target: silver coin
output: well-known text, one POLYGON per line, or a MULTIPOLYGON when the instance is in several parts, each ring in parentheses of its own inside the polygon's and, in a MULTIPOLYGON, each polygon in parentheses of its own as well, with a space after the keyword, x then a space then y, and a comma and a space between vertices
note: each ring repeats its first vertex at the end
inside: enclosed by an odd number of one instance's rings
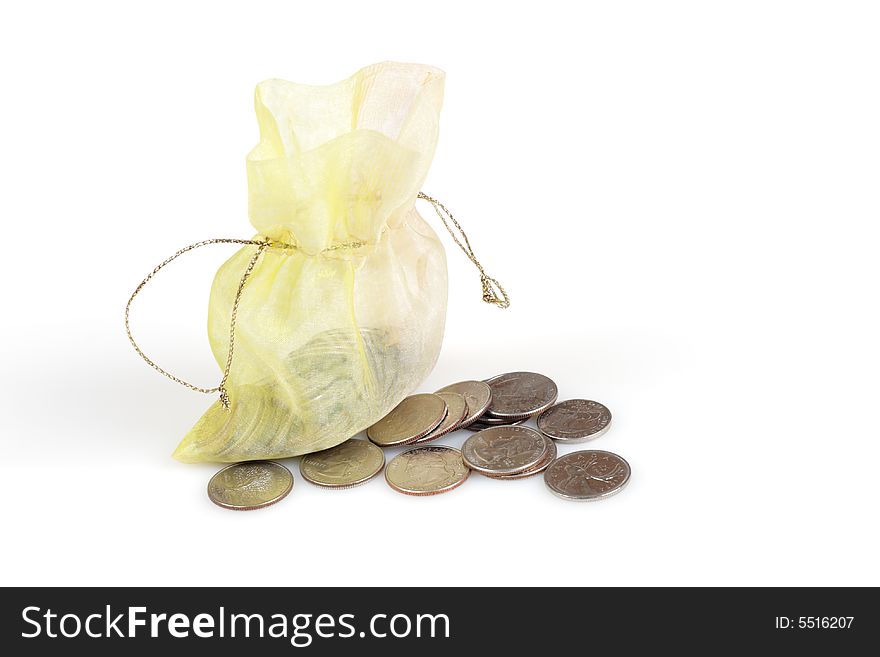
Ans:
POLYGON ((483 415, 488 408, 491 401, 492 390, 485 382, 479 381, 469 380, 452 384, 438 390, 437 393, 446 392, 454 392, 460 394, 465 398, 468 408, 468 412, 465 418, 461 423, 459 428, 466 428, 483 415))
POLYGON ((579 443, 594 439, 602 435, 608 430, 612 418, 610 410, 602 404, 594 401, 581 399, 572 399, 555 404, 540 415, 537 420, 537 427, 545 435, 552 439, 567 443, 579 443))
POLYGON ((591 501, 607 498, 621 491, 629 481, 631 472, 629 464, 621 457, 610 452, 595 450, 586 450, 569 453, 559 458, 544 472, 545 483, 554 494, 565 499, 579 501, 591 501))
POLYGON ((460 428, 460 424, 468 416, 468 407, 464 396, 454 392, 437 392, 436 395, 442 398, 446 402, 448 410, 446 418, 432 431, 424 437, 414 440, 406 444, 422 444, 434 441, 460 428))
POLYGON ((520 426, 503 426, 489 428, 474 434, 465 441, 462 447, 462 457, 467 466, 479 472, 489 474, 513 474, 527 470, 542 461, 549 449, 547 439, 534 429, 520 426))
POLYGON ((352 488, 368 481, 380 473, 385 465, 384 451, 370 441, 350 439, 335 447, 305 456, 300 460, 300 471, 304 479, 322 488, 341 489, 352 488))
POLYGON ((488 417, 517 419, 526 418, 541 413, 552 405, 556 401, 558 394, 558 388, 552 380, 543 375, 530 372, 511 372, 494 377, 487 382, 492 391, 492 400, 486 413, 488 417))
POLYGON ((481 473, 488 477, 499 480, 514 480, 526 478, 534 476, 543 472, 556 460, 557 454, 557 448, 554 441, 545 437, 545 439, 548 444, 548 450, 547 454, 542 461, 528 470, 518 473, 508 475, 492 474, 492 475, 481 473))
POLYGON ((446 417, 448 409, 443 398, 431 393, 409 396, 399 403, 390 413, 367 429, 367 435, 370 440, 381 447, 399 446, 425 436, 435 429, 446 417))
POLYGON ((447 492, 460 486, 468 477, 471 471, 463 462, 460 451, 454 448, 440 445, 426 445, 407 450, 392 459, 386 468, 385 475, 387 483, 395 490, 408 495, 425 496, 447 492))
POLYGON ((272 461, 251 461, 229 465, 220 470, 210 479, 207 489, 210 500, 219 506, 232 510, 252 510, 266 507, 276 503, 288 495, 293 486, 293 476, 285 466, 272 461))

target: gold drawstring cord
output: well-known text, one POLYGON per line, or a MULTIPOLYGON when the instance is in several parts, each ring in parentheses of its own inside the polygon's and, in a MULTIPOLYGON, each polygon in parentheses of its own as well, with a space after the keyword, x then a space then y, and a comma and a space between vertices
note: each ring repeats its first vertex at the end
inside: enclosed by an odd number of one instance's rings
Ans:
POLYGON ((507 293, 497 280, 487 275, 483 267, 475 255, 471 246, 467 235, 453 215, 442 203, 423 192, 419 192, 418 197, 431 203, 436 213, 456 244, 479 270, 482 284, 482 297, 484 302, 495 305, 502 309, 509 308, 510 302, 507 293), (464 243, 460 241, 447 222, 447 216, 461 235, 464 243))
POLYGON ((232 362, 234 350, 234 329, 237 310, 242 293, 246 283, 264 249, 271 243, 267 240, 248 240, 232 238, 215 238, 195 243, 181 249, 157 266, 153 270, 136 288, 130 297, 125 308, 125 327, 127 335, 133 347, 148 365, 167 378, 194 391, 209 394, 216 392, 220 392, 220 400, 224 407, 229 409, 229 397, 225 388, 232 362), (183 380, 162 368, 149 358, 141 349, 135 340, 130 328, 130 307, 135 298, 144 287, 159 271, 185 253, 209 244, 226 244, 257 245, 258 249, 250 261, 240 281, 233 305, 230 326, 230 340, 226 365, 221 382, 218 386, 207 388, 200 387, 183 380))
MULTIPOLYGON (((235 327, 238 308, 245 286, 261 255, 267 248, 288 249, 297 249, 296 245, 272 240, 268 238, 253 240, 233 238, 214 238, 194 243, 181 249, 154 268, 133 291, 126 305, 124 315, 125 329, 129 340, 138 355, 151 367, 162 375, 177 383, 194 391, 208 394, 219 393, 219 401, 226 410, 230 409, 230 399, 226 388, 233 360, 235 339, 235 327), (199 387, 172 374, 155 363, 142 351, 133 336, 130 326, 130 308, 135 298, 147 284, 159 271, 185 253, 210 244, 233 244, 258 246, 240 280, 233 303, 230 320, 229 343, 226 362, 221 381, 217 386, 209 388, 199 387)), ((474 254, 465 232, 444 205, 426 194, 419 192, 418 198, 426 200, 430 202, 454 241, 479 270, 483 289, 483 301, 505 309, 509 306, 509 298, 497 280, 488 276, 474 254), (464 246, 447 223, 446 215, 463 237, 464 246), (502 296, 498 296, 496 289, 502 296)), ((331 246, 323 251, 327 252, 364 246, 368 243, 361 241, 352 241, 331 246)))

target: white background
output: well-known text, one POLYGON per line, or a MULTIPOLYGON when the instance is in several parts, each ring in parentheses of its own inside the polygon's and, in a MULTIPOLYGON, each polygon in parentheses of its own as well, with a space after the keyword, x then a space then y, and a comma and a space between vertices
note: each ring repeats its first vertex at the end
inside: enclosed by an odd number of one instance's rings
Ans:
MULTIPOLYGON (((423 3, 289 3, 72 3, 4 5, 0 18, 2 282, 2 529, 0 579, 3 584, 622 585, 649 584, 878 585, 878 245, 880 150, 880 17, 874 3, 806 2, 423 3), (448 325, 439 364, 420 390, 522 368, 546 373, 558 382, 561 398, 586 397, 607 403, 615 415, 611 431, 588 446, 618 452, 633 465, 631 486, 613 499, 593 504, 567 503, 549 494, 540 478, 500 483, 475 476, 451 494, 419 499, 396 494, 380 479, 348 492, 320 491, 299 478, 286 501, 262 512, 230 513, 210 504, 204 486, 217 467, 178 464, 169 453, 212 400, 155 375, 131 350, 122 327, 122 308, 133 287, 159 261, 190 242, 209 237, 249 237, 244 156, 258 138, 251 97, 255 83, 270 76, 322 85, 384 58, 433 64, 448 72, 439 148, 424 190, 446 202, 470 233, 477 255, 512 295, 508 312, 482 304, 476 272, 443 232, 451 271, 448 325)), ((133 314, 134 328, 148 353, 185 378, 213 386, 219 378, 204 331, 210 280, 232 249, 213 246, 174 264, 144 294, 133 314)), ((446 441, 457 446, 470 433, 459 432, 446 441)), ((428 205, 421 212, 441 232, 428 205)))

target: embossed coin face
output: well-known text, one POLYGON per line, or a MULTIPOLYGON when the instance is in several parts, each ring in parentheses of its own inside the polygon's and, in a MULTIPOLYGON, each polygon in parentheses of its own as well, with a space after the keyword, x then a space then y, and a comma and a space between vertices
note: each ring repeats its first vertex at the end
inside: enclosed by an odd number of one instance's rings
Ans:
POLYGON ((386 416, 367 429, 367 434, 370 440, 382 447, 402 445, 427 435, 441 423, 447 414, 446 402, 436 394, 417 394, 406 398, 386 416))
POLYGON ((602 404, 594 401, 581 399, 573 399, 558 403, 543 412, 537 419, 537 427, 545 435, 560 442, 573 443, 584 442, 599 437, 608 430, 611 420, 611 412, 602 404))
POLYGON ((220 470, 210 479, 207 489, 208 495, 212 502, 224 508, 235 510, 253 510, 271 505, 286 497, 293 487, 293 476, 287 468, 280 464, 270 461, 253 461, 230 465, 220 470))
POLYGON ((465 399, 461 394, 450 392, 439 392, 435 393, 442 398, 446 402, 448 410, 446 418, 432 431, 427 435, 414 441, 413 444, 424 444, 435 440, 458 429, 461 423, 468 416, 468 407, 465 399))
POLYGON ((486 429, 469 437, 462 446, 462 456, 467 466, 482 473, 489 474, 513 474, 525 471, 541 462, 549 449, 547 441, 540 433, 528 427, 516 426, 504 426, 486 429))
POLYGON ((386 480, 391 487, 401 493, 420 496, 431 495, 447 492, 461 485, 470 474, 469 468, 464 464, 460 451, 451 447, 428 445, 407 450, 391 460, 385 471, 386 480))
POLYGON ((536 465, 522 472, 508 475, 487 474, 488 477, 499 480, 514 480, 526 478, 542 473, 556 460, 557 454, 557 449, 553 440, 545 437, 548 447, 547 455, 536 465))
POLYGON ((573 452, 557 459, 544 473, 545 483, 554 494, 566 499, 580 501, 589 501, 603 499, 615 494, 624 488, 630 479, 630 466, 624 459, 617 455, 607 451, 590 450, 573 452))
POLYGON ((488 408, 491 400, 491 389, 488 384, 482 381, 469 380, 452 384, 439 390, 438 394, 444 392, 452 392, 460 394, 465 398, 468 410, 466 417, 461 423, 459 428, 466 428, 474 422, 484 414, 488 408))
POLYGON ((492 392, 492 399, 486 415, 498 418, 526 418, 542 412, 551 406, 557 400, 558 390, 556 384, 546 376, 530 372, 513 372, 500 375, 487 380, 492 392))
POLYGON ((332 448, 304 456, 300 463, 300 470, 304 479, 321 487, 338 489, 349 488, 362 484, 376 476, 385 467, 384 451, 367 440, 350 439, 332 448))

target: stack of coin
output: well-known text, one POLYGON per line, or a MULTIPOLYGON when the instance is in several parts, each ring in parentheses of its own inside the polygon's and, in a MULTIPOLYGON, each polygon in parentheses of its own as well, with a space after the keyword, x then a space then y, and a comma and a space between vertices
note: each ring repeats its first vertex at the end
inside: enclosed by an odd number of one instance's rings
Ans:
POLYGON ((529 427, 515 426, 496 426, 479 431, 466 440, 462 447, 462 456, 466 465, 473 470, 492 478, 501 479, 517 479, 535 475, 545 470, 556 458, 556 448, 553 441, 529 427))
POLYGON ((466 399, 463 395, 455 392, 439 392, 434 395, 443 399, 447 406, 447 414, 444 420, 426 436, 417 439, 412 442, 415 444, 422 444, 436 440, 460 428, 462 423, 468 416, 468 407, 466 399))
MULTIPOLYGON (((446 386, 435 393, 414 394, 404 399, 388 414, 367 429, 367 440, 350 439, 336 447, 302 457, 299 470, 306 481, 327 489, 347 489, 365 483, 385 470, 385 481, 397 492, 417 496, 434 495, 455 489, 465 481, 472 470, 495 480, 523 479, 543 473, 545 484, 553 493, 565 499, 582 501, 603 499, 620 491, 629 482, 630 468, 626 460, 609 452, 594 450, 571 452, 557 458, 557 445, 573 444, 595 439, 608 431, 612 413, 601 403, 584 399, 570 399, 557 403, 558 389, 554 382, 542 374, 521 371, 502 374, 483 381, 467 380, 446 386), (430 443, 464 427, 474 432, 460 449, 430 443), (384 448, 412 446, 385 465, 384 448), (537 429, 518 425, 535 418, 537 429)), ((212 478, 208 488, 209 498, 226 509, 259 509, 283 499, 293 487, 293 477, 284 466, 270 461, 241 463, 226 467, 212 478)))
POLYGON ((427 436, 441 424, 448 414, 447 402, 437 394, 415 394, 404 399, 386 416, 367 429, 367 437, 379 447, 387 447, 407 445, 427 436))
POLYGON ((491 402, 492 394, 490 386, 485 381, 466 380, 441 388, 436 394, 452 392, 462 395, 465 399, 467 406, 467 413, 465 417, 460 423, 458 428, 466 428, 470 426, 485 414, 491 402))
POLYGON ((520 371, 502 374, 486 380, 491 392, 491 401, 484 414, 468 428, 474 431, 479 431, 490 427, 516 424, 520 424, 548 409, 557 399, 558 389, 555 383, 549 378, 541 374, 520 371))

